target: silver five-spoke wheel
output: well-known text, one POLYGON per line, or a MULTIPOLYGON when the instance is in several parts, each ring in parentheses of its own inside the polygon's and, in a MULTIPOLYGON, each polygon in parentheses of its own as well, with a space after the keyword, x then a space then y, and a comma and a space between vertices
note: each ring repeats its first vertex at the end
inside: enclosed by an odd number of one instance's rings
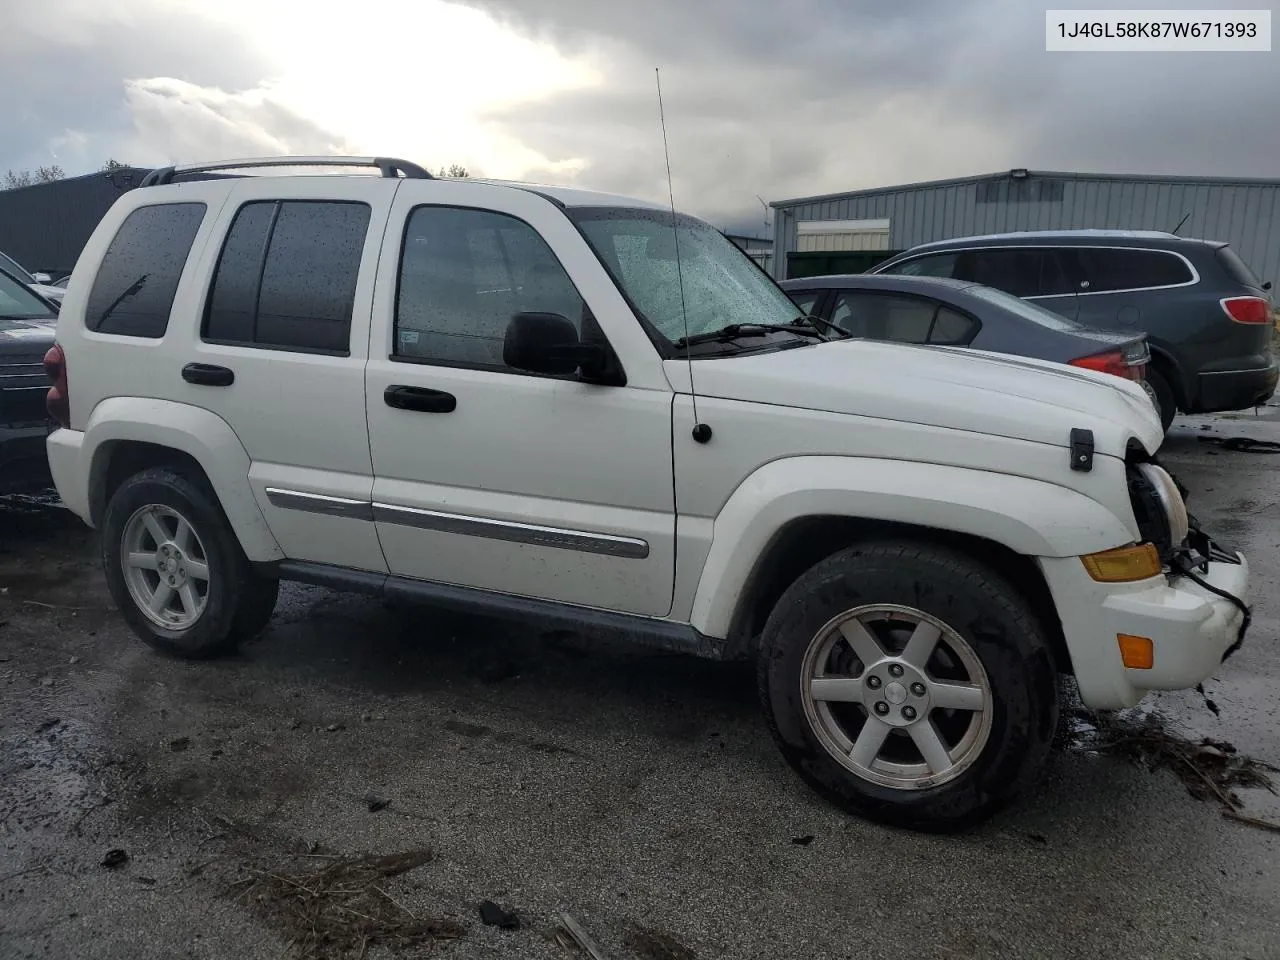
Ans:
POLYGON ((204 547, 190 522, 171 507, 156 504, 139 507, 127 520, 121 540, 121 563, 127 588, 138 609, 157 626, 171 630, 185 630, 197 621, 204 611, 209 591, 209 566, 204 547))
POLYGON ((846 768, 866 780, 887 787, 909 790, 938 786, 959 776, 984 750, 992 725, 992 691, 986 672, 973 649, 955 630, 921 610, 895 604, 865 605, 841 614, 825 624, 807 650, 801 671, 802 699, 810 725, 824 747, 846 768))

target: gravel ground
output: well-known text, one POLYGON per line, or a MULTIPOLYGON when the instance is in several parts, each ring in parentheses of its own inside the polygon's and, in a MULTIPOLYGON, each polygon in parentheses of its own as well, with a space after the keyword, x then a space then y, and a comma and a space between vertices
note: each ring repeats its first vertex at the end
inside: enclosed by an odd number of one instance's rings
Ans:
MULTIPOLYGON (((91 532, 58 508, 8 503, 0 519, 0 957, 273 958, 289 955, 289 926, 280 914, 260 916, 242 880, 333 863, 324 857, 431 848, 432 862, 382 883, 381 894, 418 918, 453 919, 466 928, 458 940, 408 950, 404 956, 566 958, 575 955, 552 938, 559 913, 570 912, 611 958, 1096 958, 1280 958, 1280 836, 1225 820, 1167 771, 1148 772, 1114 757, 1063 746, 1034 794, 977 831, 948 839, 888 830, 840 814, 809 793, 776 755, 757 712, 751 671, 425 610, 392 610, 375 601, 308 587, 287 586, 269 632, 233 660, 191 665, 155 656, 133 640, 111 609, 91 532), (475 906, 487 898, 519 914, 517 931, 482 925, 475 906), (129 858, 114 870, 100 864, 113 848, 129 858)), ((1257 611, 1250 641, 1205 688, 1217 714, 1195 693, 1152 698, 1145 708, 1167 714, 1187 732, 1228 740, 1255 757, 1279 764, 1280 489, 1270 455, 1226 450, 1198 438, 1244 435, 1280 441, 1280 420, 1247 416, 1180 421, 1164 455, 1192 490, 1192 511, 1250 555, 1257 611)), ((1245 797, 1250 813, 1280 819, 1275 799, 1262 792, 1245 797)))

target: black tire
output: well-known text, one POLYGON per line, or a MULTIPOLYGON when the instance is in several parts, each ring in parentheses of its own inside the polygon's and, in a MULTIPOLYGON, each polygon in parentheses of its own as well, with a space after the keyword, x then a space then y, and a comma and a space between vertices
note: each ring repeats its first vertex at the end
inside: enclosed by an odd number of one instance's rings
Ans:
MULTIPOLYGON (((759 690, 767 722, 786 760, 809 785, 845 810, 886 824, 933 832, 959 830, 986 818, 1035 781, 1050 751, 1058 720, 1057 677, 1046 632, 1021 595, 997 573, 958 551, 915 542, 883 542, 855 545, 818 563, 795 581, 776 604, 763 633, 758 670, 759 690), (991 720, 984 745, 954 779, 935 785, 908 789, 874 782, 843 765, 826 746, 806 714, 802 667, 809 647, 819 643, 823 627, 848 610, 872 604, 892 604, 917 610, 955 631, 981 664, 992 691, 991 720)), ((958 713, 942 717, 949 724, 958 713)))
POLYGON ((1157 369, 1149 365, 1146 374, 1146 378, 1156 397, 1156 403, 1163 429, 1167 434, 1177 412, 1177 405, 1175 396, 1171 386, 1165 375, 1157 369))
POLYGON ((139 638, 159 652, 187 659, 205 659, 233 653, 240 642, 262 631, 274 608, 279 582, 255 574, 206 480, 164 467, 147 469, 125 480, 109 498, 102 525, 102 550, 104 570, 112 598, 124 619, 139 638), (190 524, 202 547, 209 574, 204 607, 195 621, 184 629, 170 629, 153 622, 140 608, 127 585, 121 547, 127 524, 137 510, 153 504, 175 511, 190 524))

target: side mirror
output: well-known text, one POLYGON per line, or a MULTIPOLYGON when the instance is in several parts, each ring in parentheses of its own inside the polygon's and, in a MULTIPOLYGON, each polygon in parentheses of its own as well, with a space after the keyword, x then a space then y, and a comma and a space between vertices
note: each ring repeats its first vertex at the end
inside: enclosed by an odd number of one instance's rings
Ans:
POLYGON ((1265 291, 1270 291, 1272 288, 1272 281, 1265 281, 1262 285, 1262 289, 1265 291))
POLYGON ((33 280, 38 283, 44 285, 51 284, 52 278, 49 274, 42 272, 33 273, 32 275, 33 280))
POLYGON ((567 318, 559 314, 527 312, 514 315, 509 324, 504 337, 503 358, 507 366, 517 369, 558 376, 571 374, 581 369, 590 370, 602 367, 607 360, 607 350, 599 344, 585 344, 580 341, 577 330, 567 318))

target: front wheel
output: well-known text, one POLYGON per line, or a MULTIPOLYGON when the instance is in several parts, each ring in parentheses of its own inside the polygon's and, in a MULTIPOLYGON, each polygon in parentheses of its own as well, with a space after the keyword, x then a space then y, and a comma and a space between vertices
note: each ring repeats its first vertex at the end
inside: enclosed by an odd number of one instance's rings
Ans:
POLYGON ((276 600, 277 582, 255 574, 209 487, 197 479, 168 468, 152 468, 126 479, 110 498, 104 515, 102 545, 105 575, 116 606, 137 636, 159 651, 186 658, 202 659, 228 653, 265 626, 276 600))
POLYGON ((813 787, 849 811, 889 824, 927 830, 953 830, 985 818, 1035 779, 1047 756, 1057 724, 1056 673, 1045 632, 1018 592, 997 574, 960 553, 939 547, 904 542, 856 545, 821 562, 800 577, 781 597, 764 630, 759 668, 760 695, 774 737, 789 764, 813 787))

